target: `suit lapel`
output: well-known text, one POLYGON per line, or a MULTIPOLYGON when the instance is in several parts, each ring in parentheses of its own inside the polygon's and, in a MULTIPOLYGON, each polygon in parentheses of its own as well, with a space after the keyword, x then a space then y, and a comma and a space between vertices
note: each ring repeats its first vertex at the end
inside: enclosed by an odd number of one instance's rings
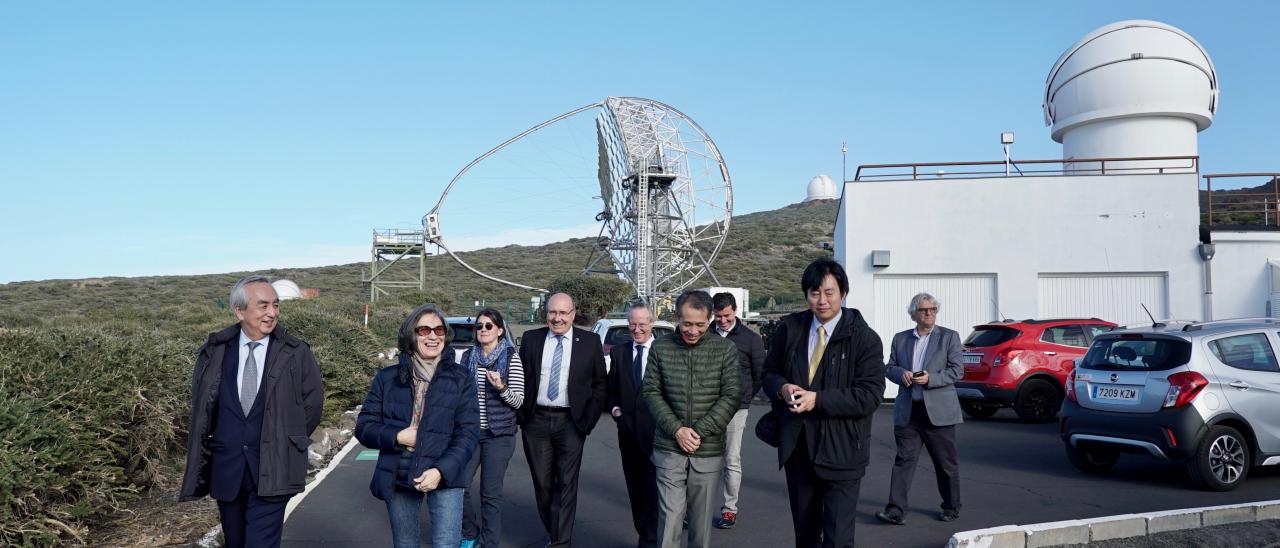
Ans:
MULTIPOLYGON (((938 355, 942 347, 942 339, 946 336, 941 328, 936 326, 930 336, 929 346, 926 351, 926 366, 935 362, 938 355)), ((939 373, 942 368, 938 368, 939 373)))
POLYGON ((292 353, 291 349, 282 342, 279 338, 272 335, 269 340, 267 350, 266 363, 263 373, 263 378, 258 396, 254 404, 264 399, 264 394, 269 394, 277 382, 282 369, 278 364, 283 360, 287 359, 292 353))

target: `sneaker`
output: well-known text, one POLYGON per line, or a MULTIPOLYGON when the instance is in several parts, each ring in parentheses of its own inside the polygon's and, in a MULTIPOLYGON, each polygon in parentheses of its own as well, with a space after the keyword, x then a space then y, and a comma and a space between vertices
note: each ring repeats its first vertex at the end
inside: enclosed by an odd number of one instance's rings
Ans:
POLYGON ((459 548, 474 548, 477 543, 477 539, 463 538, 461 541, 459 548))
POLYGON ((721 517, 716 521, 715 526, 720 529, 732 529, 736 524, 736 513, 732 512, 723 512, 721 517))
POLYGON ((945 510, 940 514, 938 519, 942 521, 947 522, 953 521, 959 518, 959 511, 953 509, 951 510, 945 510))
POLYGON ((886 510, 875 513, 876 518, 884 522, 896 525, 905 525, 905 520, 903 515, 899 511, 886 509, 886 510))

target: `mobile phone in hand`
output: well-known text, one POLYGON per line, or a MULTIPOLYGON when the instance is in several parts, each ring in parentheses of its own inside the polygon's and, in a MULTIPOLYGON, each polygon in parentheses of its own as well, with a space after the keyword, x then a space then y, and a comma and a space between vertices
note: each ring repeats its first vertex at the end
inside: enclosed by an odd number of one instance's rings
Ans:
POLYGON ((927 373, 924 371, 918 371, 913 373, 913 377, 921 377, 925 375, 927 373))

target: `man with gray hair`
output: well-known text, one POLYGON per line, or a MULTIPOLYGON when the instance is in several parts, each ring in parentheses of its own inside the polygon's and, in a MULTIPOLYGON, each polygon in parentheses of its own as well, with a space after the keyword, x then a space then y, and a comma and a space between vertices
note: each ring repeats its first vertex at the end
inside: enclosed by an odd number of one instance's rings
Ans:
POLYGON ((935 325, 941 302, 927 292, 913 296, 907 310, 917 327, 896 334, 892 340, 890 357, 886 365, 886 379, 901 385, 894 407, 894 429, 897 451, 891 477, 890 498, 884 510, 875 515, 882 521, 897 525, 904 525, 910 487, 922 444, 928 452, 936 471, 938 488, 942 498, 940 520, 949 522, 959 518, 960 504, 958 463, 955 441, 955 425, 962 422, 961 410, 954 385, 964 374, 960 337, 956 331, 935 325))
POLYGON ((281 541, 285 508, 290 497, 304 490, 308 459, 309 437, 320 422, 323 406, 322 374, 308 345, 278 326, 279 298, 267 277, 249 276, 238 281, 231 290, 229 302, 239 322, 211 335, 197 353, 192 383, 192 409, 187 446, 188 454, 179 500, 188 501, 210 496, 217 501, 226 547, 278 546, 281 541))
POLYGON ((648 358, 643 379, 642 396, 656 424, 651 460, 655 467, 658 496, 658 540, 662 548, 682 547, 682 522, 688 517, 688 548, 709 548, 713 497, 722 468, 726 427, 739 407, 741 390, 737 350, 732 343, 719 336, 706 336, 712 325, 712 299, 705 291, 685 291, 676 301, 678 317, 677 333, 656 340, 648 358))

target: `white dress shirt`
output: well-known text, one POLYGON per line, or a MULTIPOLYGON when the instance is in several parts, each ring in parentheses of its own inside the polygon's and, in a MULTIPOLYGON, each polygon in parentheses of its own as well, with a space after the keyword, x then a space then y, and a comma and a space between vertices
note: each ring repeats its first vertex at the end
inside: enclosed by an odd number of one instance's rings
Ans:
MULTIPOLYGON (((911 334, 916 340, 913 351, 912 362, 912 373, 917 372, 924 371, 924 365, 927 349, 934 330, 932 328, 928 334, 920 335, 918 329, 911 329, 911 334)), ((911 389, 911 396, 913 400, 922 400, 923 396, 923 385, 912 384, 911 389)))
POLYGON ((536 401, 537 405, 556 407, 570 407, 567 391, 574 335, 574 331, 571 327, 568 332, 563 335, 563 346, 558 396, 554 401, 547 397, 556 343, 557 334, 549 328, 542 356, 539 387, 536 401))
POLYGON ((243 330, 240 333, 239 342, 238 365, 236 375, 236 380, 237 394, 242 393, 244 368, 248 357, 248 345, 251 341, 261 343, 254 350, 254 355, 257 366, 257 386, 260 391, 266 360, 267 348, 270 337, 269 335, 255 341, 250 339, 243 330))
MULTIPOLYGON (((811 362, 818 339, 818 327, 820 323, 815 315, 811 323, 808 340, 807 353, 807 359, 811 362)), ((824 327, 825 333, 825 340, 828 344, 835 328, 838 324, 842 317, 843 312, 840 310, 835 317, 827 322, 820 324, 824 327)))
POLYGON ((653 342, 653 338, 652 336, 643 344, 633 343, 633 355, 632 357, 633 363, 638 353, 642 350, 645 352, 644 359, 641 363, 640 377, 643 378, 647 368, 648 355, 649 349, 653 342))

